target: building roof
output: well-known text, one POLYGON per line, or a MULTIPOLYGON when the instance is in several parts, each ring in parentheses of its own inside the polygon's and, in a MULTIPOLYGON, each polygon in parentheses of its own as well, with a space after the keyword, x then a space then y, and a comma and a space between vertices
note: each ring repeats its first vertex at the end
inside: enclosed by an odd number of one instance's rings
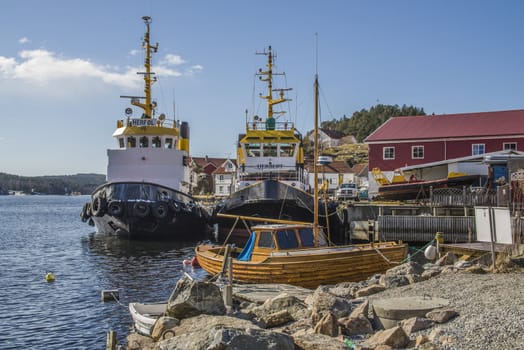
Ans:
POLYGON ((416 116, 410 116, 394 117, 389 119, 370 135, 366 138, 365 142, 370 143, 389 141, 452 138, 458 138, 519 135, 524 135, 524 110, 511 110, 507 111, 484 112, 444 115, 416 116))
MULTIPOLYGON (((350 173, 354 173, 354 172, 353 168, 348 165, 346 161, 334 161, 329 164, 324 166, 318 166, 317 168, 319 173, 334 173, 339 174, 350 173)), ((306 167, 307 171, 312 174, 314 172, 313 165, 314 164, 307 164, 306 167)))
POLYGON ((320 130, 323 132, 332 139, 340 139, 345 136, 345 134, 339 131, 332 130, 321 128, 320 130))

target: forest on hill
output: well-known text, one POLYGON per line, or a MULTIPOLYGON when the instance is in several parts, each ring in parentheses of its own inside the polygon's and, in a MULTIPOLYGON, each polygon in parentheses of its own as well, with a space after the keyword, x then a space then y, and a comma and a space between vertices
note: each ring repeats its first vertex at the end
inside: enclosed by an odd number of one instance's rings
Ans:
MULTIPOLYGON (((368 161, 367 145, 363 143, 365 139, 387 120, 393 117, 406 116, 426 116, 424 109, 419 107, 403 105, 388 105, 378 104, 368 109, 363 109, 359 111, 355 111, 349 118, 345 115, 341 118, 321 122, 320 127, 325 130, 329 130, 341 132, 345 135, 352 135, 357 139, 357 144, 344 144, 331 148, 321 150, 321 154, 331 156, 337 160, 345 160, 352 164, 367 163, 368 161)), ((304 146, 307 159, 313 159, 313 145, 309 138, 312 131, 306 135, 304 142, 304 146)))
POLYGON ((335 131, 339 131, 347 135, 353 135, 357 140, 357 142, 362 143, 367 136, 368 136, 387 120, 392 117, 403 116, 424 116, 425 114, 424 109, 412 106, 403 105, 400 107, 397 105, 387 105, 377 104, 368 110, 364 109, 354 112, 352 116, 349 119, 345 114, 341 119, 335 120, 325 121, 321 123, 321 128, 335 131))
POLYGON ((95 174, 58 175, 56 176, 38 176, 32 177, 13 175, 4 173, 0 173, 0 194, 8 194, 8 191, 16 191, 28 194, 47 194, 58 195, 81 194, 90 194, 98 186, 105 182, 105 175, 95 174))

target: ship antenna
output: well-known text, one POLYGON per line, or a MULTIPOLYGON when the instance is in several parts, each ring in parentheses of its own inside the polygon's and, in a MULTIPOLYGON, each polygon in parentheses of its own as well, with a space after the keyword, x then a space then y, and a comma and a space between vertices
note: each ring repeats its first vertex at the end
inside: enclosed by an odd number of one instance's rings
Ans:
POLYGON ((144 89, 145 97, 142 98, 146 100, 144 102, 140 102, 140 98, 132 98, 130 103, 143 109, 144 113, 141 117, 150 119, 153 117, 156 105, 156 103, 153 103, 151 99, 151 87, 153 83, 157 81, 156 77, 151 77, 156 74, 151 71, 151 57, 152 53, 156 53, 158 49, 158 43, 151 45, 150 40, 150 25, 152 21, 151 17, 147 16, 142 17, 146 25, 146 30, 143 41, 142 46, 145 50, 145 63, 144 61, 145 72, 140 72, 136 73, 144 76, 144 89))
POLYGON ((318 151, 318 89, 319 91, 318 84, 318 35, 319 34, 315 33, 316 43, 315 42, 316 47, 315 66, 314 94, 314 161, 314 167, 313 165, 314 173, 314 242, 315 246, 318 246, 318 230, 319 232, 318 214, 319 210, 318 205, 318 169, 317 167, 318 151))

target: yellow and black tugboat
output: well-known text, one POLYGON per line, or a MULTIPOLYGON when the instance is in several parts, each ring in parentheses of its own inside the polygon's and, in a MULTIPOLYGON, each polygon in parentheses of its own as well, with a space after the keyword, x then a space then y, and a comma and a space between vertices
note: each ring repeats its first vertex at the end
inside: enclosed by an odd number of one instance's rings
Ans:
POLYGON ((92 193, 90 202, 86 203, 81 212, 82 220, 96 226, 98 232, 118 235, 134 239, 156 239, 197 240, 205 237, 207 233, 209 215, 201 205, 189 194, 184 184, 188 184, 189 170, 186 165, 189 154, 189 127, 187 122, 167 119, 164 114, 156 114, 157 103, 151 98, 151 88, 156 79, 151 69, 151 55, 157 51, 158 44, 150 45, 150 17, 143 17, 146 27, 142 46, 145 50, 145 72, 137 73, 143 75, 144 83, 144 96, 120 96, 129 99, 132 105, 141 109, 141 114, 138 118, 133 117, 133 109, 129 107, 125 109, 126 119, 117 120, 117 127, 113 135, 117 143, 117 148, 108 150, 107 182, 99 187, 92 193))
MULTIPOLYGON (((237 170, 235 187, 233 193, 215 207, 213 214, 214 223, 218 225, 219 240, 229 236, 233 240, 239 241, 247 239, 250 234, 242 223, 235 226, 235 217, 254 217, 259 223, 261 218, 274 220, 312 222, 313 215, 314 199, 309 184, 309 174, 304 166, 304 152, 301 132, 296 129, 294 123, 285 118, 285 111, 276 111, 276 106, 290 100, 285 95, 289 88, 277 88, 273 86, 274 76, 285 74, 274 72, 274 54, 270 47, 259 54, 267 57, 266 70, 260 69, 257 73, 258 78, 267 84, 267 93, 259 96, 267 102, 267 114, 265 118, 255 115, 250 118, 246 115, 246 132, 238 136, 237 153, 237 170)), ((335 213, 336 203, 328 203, 329 226, 333 228, 331 237, 335 241, 342 241, 341 220, 335 213)), ((322 216, 323 224, 326 224, 326 216, 322 216)), ((322 203, 322 209, 326 204, 322 203)))

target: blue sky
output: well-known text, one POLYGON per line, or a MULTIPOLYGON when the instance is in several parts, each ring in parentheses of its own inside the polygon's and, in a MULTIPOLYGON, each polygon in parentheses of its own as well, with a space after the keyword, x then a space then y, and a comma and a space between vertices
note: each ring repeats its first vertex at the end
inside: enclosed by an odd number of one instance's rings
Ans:
POLYGON ((318 68, 321 91, 321 120, 337 119, 361 109, 368 109, 377 103, 414 105, 435 114, 524 109, 524 1, 447 1, 372 1, 333 0, 319 1, 183 1, 125 0, 55 1, 21 0, 3 2, 0 14, 0 103, 2 107, 0 133, 0 172, 31 176, 106 172, 106 149, 115 146, 112 136, 117 119, 123 118, 127 102, 119 95, 141 95, 142 84, 135 72, 142 70, 143 56, 140 46, 145 27, 141 19, 145 14, 152 17, 152 42, 159 42, 159 53, 152 59, 159 81, 152 89, 160 111, 172 116, 174 100, 177 117, 190 123, 191 153, 196 156, 234 157, 236 136, 244 130, 245 112, 264 114, 258 94, 264 88, 253 78, 257 69, 264 66, 264 58, 254 54, 271 45, 277 54, 276 68, 286 73, 286 86, 291 88, 288 116, 304 134, 313 127, 313 82, 315 70, 315 33, 318 33, 318 68))

